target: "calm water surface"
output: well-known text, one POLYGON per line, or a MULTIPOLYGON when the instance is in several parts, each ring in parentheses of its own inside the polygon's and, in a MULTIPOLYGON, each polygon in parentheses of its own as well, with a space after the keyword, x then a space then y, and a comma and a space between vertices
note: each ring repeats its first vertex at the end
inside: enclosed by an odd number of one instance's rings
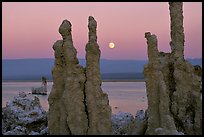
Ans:
MULTIPOLYGON (((102 82, 102 87, 103 91, 107 93, 109 98, 109 102, 112 108, 112 112, 115 113, 120 112, 118 111, 128 112, 134 115, 136 114, 136 111, 141 109, 146 110, 147 108, 147 102, 146 91, 145 82, 102 82)), ((41 82, 3 82, 2 85, 2 107, 6 106, 6 102, 11 99, 15 96, 21 91, 23 91, 27 93, 31 93, 31 88, 34 87, 39 87, 41 84, 41 82)), ((42 96, 44 95, 35 95, 29 94, 28 96, 32 98, 35 96, 39 96, 41 104, 43 108, 47 111, 49 107, 48 104, 48 100, 47 100, 52 87, 53 82, 48 82, 48 86, 47 87, 48 91, 48 95, 42 96)))

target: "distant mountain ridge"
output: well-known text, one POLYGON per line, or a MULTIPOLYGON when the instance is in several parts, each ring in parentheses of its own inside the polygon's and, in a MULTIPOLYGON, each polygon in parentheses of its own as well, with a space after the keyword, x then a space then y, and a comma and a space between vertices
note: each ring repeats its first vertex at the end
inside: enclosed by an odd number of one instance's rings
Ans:
MULTIPOLYGON (((54 59, 3 59, 2 62, 2 80, 39 80, 43 76, 47 77, 47 79, 51 80, 52 78, 51 71, 54 64, 54 59)), ((102 79, 106 80, 113 79, 144 79, 143 72, 144 65, 148 63, 148 61, 146 60, 115 60, 101 59, 100 62, 100 67, 101 75, 102 79)), ((186 59, 193 65, 200 65, 202 68, 202 58, 199 58, 195 59, 186 59)), ((84 68, 86 64, 86 59, 79 59, 79 62, 84 68)))

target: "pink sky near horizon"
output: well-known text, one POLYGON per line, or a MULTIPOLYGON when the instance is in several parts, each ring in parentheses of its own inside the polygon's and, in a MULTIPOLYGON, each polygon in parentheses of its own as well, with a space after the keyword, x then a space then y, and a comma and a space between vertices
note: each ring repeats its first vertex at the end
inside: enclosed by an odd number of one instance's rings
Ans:
MULTIPOLYGON (((146 40, 144 37, 144 33, 148 31, 157 35, 159 51, 168 52, 171 50, 169 45, 170 37, 170 23, 169 6, 167 2, 64 2, 17 2, 2 2, 2 58, 5 59, 30 58, 54 58, 54 52, 52 48, 54 42, 62 38, 58 31, 60 25, 65 18, 72 23, 72 36, 74 45, 77 50, 77 58, 85 58, 85 46, 88 41, 88 16, 93 16, 97 22, 97 30, 98 42, 101 52, 101 58, 110 59, 130 59, 134 60, 141 59, 147 59, 147 47, 146 40), (108 46, 109 42, 115 42, 115 48, 111 50, 108 46)), ((185 58, 202 58, 202 2, 184 2, 183 7, 184 13, 185 52, 185 58)))

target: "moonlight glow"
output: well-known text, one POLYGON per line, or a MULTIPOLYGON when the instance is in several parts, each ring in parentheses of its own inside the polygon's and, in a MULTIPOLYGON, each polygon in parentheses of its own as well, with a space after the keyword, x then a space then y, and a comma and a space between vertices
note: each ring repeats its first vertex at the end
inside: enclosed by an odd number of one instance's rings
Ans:
POLYGON ((115 46, 115 45, 112 41, 110 44, 109 42, 109 46, 112 50, 115 46))

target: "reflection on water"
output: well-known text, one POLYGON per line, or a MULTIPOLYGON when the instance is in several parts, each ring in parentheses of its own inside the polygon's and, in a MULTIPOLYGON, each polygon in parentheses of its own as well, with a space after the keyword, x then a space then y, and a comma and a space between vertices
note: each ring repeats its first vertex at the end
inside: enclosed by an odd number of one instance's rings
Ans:
MULTIPOLYGON (((131 113, 135 115, 137 110, 141 109, 146 110, 147 108, 147 100, 146 93, 145 82, 104 82, 103 81, 102 86, 103 91, 107 93, 109 98, 109 102, 112 108, 112 112, 115 113, 122 111, 131 113)), ((6 106, 6 102, 11 99, 21 91, 23 91, 27 93, 31 93, 31 88, 34 87, 39 87, 41 84, 41 82, 3 82, 2 85, 2 107, 6 106)), ((48 82, 48 86, 47 87, 48 91, 48 95, 34 95, 30 94, 27 96, 31 97, 38 96, 42 105, 42 107, 46 110, 48 110, 49 106, 48 105, 48 100, 47 100, 52 87, 53 82, 48 82)))

